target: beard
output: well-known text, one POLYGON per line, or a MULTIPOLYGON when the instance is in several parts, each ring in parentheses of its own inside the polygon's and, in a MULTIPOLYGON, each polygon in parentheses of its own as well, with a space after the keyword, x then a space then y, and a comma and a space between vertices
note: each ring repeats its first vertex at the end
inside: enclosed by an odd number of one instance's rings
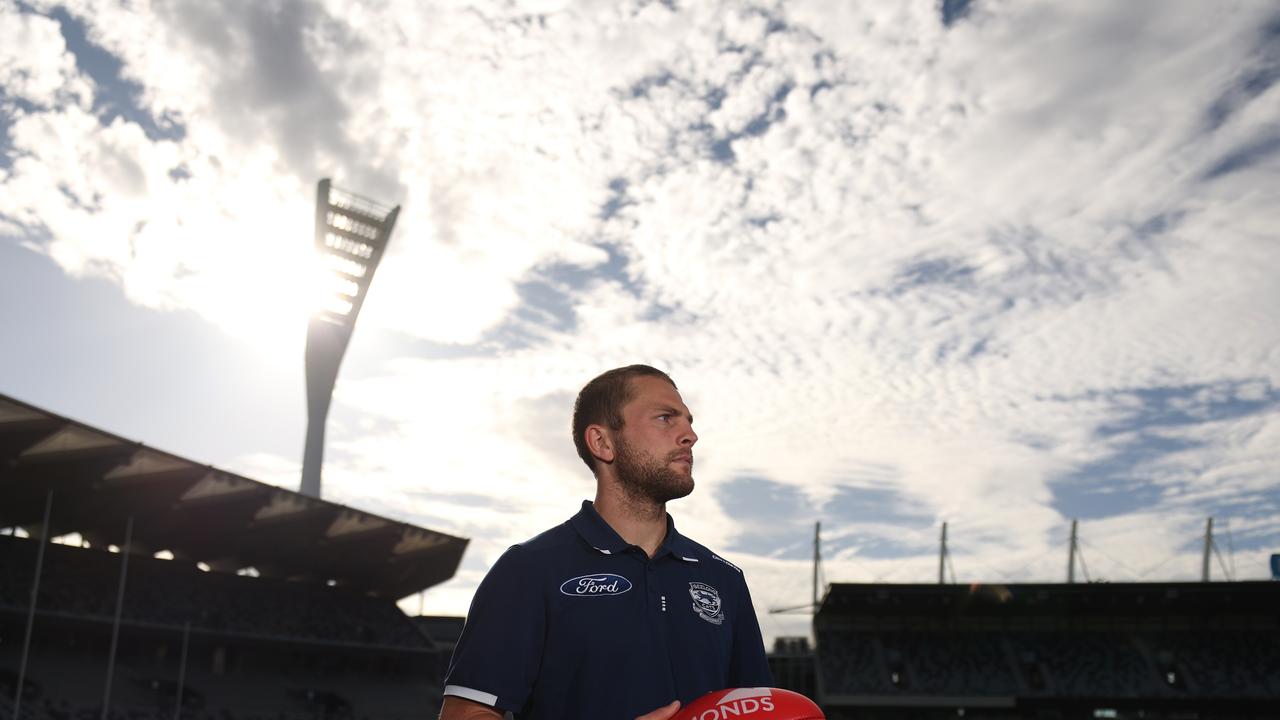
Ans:
POLYGON ((660 462, 651 455, 636 450, 619 436, 614 466, 619 483, 626 494, 634 499, 659 505, 689 495, 695 487, 692 472, 686 475, 672 469, 669 464, 684 451, 675 451, 669 454, 665 462, 660 462))

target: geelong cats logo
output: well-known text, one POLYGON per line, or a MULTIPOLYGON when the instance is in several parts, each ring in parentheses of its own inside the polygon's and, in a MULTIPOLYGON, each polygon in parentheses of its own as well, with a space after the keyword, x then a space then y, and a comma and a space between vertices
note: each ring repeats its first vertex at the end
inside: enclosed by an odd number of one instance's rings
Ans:
POLYGON ((721 601, 718 591, 714 588, 706 584, 692 581, 689 585, 689 593, 693 600, 692 608, 699 617, 706 621, 715 625, 720 625, 724 620, 721 601))

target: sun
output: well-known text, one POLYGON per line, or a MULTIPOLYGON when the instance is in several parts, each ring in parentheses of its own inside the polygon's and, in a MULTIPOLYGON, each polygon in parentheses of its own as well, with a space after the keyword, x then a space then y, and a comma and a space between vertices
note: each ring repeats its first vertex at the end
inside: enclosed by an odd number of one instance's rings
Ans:
POLYGON ((310 211, 299 201, 272 202, 270 197, 244 198, 247 208, 241 212, 207 217, 202 226, 207 235, 206 272, 198 283, 205 317, 254 348, 255 353, 294 362, 302 356, 309 325, 317 320, 350 327, 359 311, 362 299, 392 229, 399 208, 386 208, 321 181, 317 193, 325 204, 310 211))
POLYGON ((259 237, 257 258, 253 262, 220 269, 207 278, 209 300, 201 312, 234 339, 250 348, 254 354, 273 362, 300 364, 308 325, 312 318, 334 304, 333 274, 327 270, 322 257, 311 248, 309 242, 281 242, 279 235, 259 237))

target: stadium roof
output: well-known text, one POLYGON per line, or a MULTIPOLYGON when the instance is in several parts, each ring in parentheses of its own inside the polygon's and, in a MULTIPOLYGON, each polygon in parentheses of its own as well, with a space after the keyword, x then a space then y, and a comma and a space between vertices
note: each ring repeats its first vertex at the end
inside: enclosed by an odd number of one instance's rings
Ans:
POLYGON ((127 520, 133 517, 133 546, 149 553, 167 549, 179 560, 204 563, 214 570, 231 571, 252 566, 263 576, 317 582, 333 581, 339 586, 397 600, 449 579, 455 574, 468 540, 396 521, 243 477, 130 441, 0 394, 0 527, 24 527, 30 534, 54 537, 77 532, 93 546, 124 545, 127 520), (49 532, 39 532, 49 491, 53 498, 49 532))
POLYGON ((1053 615, 1091 616, 1144 615, 1173 612, 1195 615, 1220 613, 1227 609, 1236 614, 1273 616, 1280 603, 1280 581, 1235 581, 1231 582, 1130 582, 995 584, 876 584, 832 583, 818 611, 818 621, 851 618, 867 619, 893 617, 999 617, 1053 615))

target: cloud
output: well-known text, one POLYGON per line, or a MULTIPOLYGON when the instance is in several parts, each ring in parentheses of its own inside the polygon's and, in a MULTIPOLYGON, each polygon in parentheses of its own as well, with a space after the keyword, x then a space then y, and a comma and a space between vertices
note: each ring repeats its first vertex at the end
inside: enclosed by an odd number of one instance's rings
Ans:
POLYGON ((5 104, 19 98, 30 106, 47 107, 67 102, 83 101, 92 94, 92 85, 78 76, 73 57, 65 53, 65 45, 57 22, 45 17, 20 12, 15 6, 0 6, 0 14, 10 31, 9 38, 0 54, 0 85, 4 90, 5 104))

